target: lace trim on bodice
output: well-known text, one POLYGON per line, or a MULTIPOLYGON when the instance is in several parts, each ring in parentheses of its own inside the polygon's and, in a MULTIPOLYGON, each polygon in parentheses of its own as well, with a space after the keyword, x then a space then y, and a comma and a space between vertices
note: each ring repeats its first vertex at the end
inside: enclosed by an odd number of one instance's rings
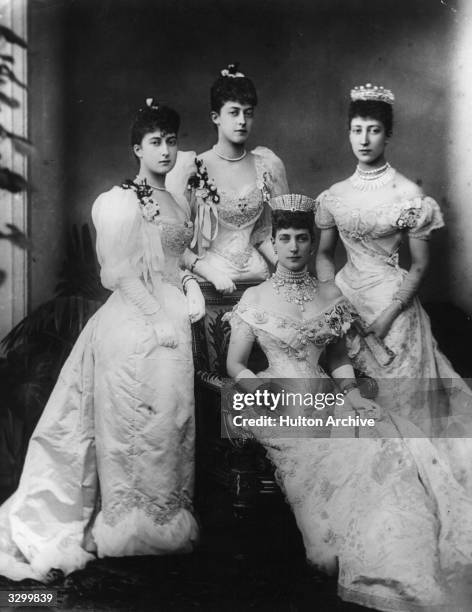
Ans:
POLYGON ((239 197, 228 191, 220 190, 220 203, 218 206, 218 216, 220 224, 230 229, 242 229, 256 222, 261 214, 264 206, 264 201, 261 189, 256 185, 245 195, 239 197))
POLYGON ((269 333, 295 352, 301 352, 308 344, 313 344, 319 347, 323 347, 327 344, 336 340, 344 335, 358 315, 350 302, 342 296, 328 309, 309 319, 302 321, 288 315, 273 311, 256 304, 252 304, 243 300, 233 308, 232 312, 225 314, 225 319, 230 321, 237 316, 249 325, 255 336, 262 332, 269 333))
POLYGON ((155 224, 160 228, 162 246, 164 253, 173 256, 181 256, 189 246, 191 242, 193 234, 193 225, 191 221, 181 222, 176 220, 164 219, 161 217, 158 223, 155 224))
POLYGON ((354 204, 334 195, 329 190, 322 193, 317 200, 319 205, 316 215, 316 224, 322 229, 336 226, 344 239, 358 242, 391 236, 401 231, 406 231, 413 236, 419 238, 425 238, 434 230, 444 225, 441 213, 438 204, 431 197, 423 195, 404 200, 354 204))
POLYGON ((255 225, 261 217, 265 207, 268 203, 273 191, 273 179, 270 169, 261 155, 254 153, 256 176, 256 184, 246 189, 245 193, 239 194, 226 190, 217 188, 214 182, 208 176, 208 172, 199 159, 196 163, 197 171, 205 184, 201 189, 196 188, 195 195, 197 204, 194 236, 191 247, 197 246, 197 252, 210 248, 218 233, 218 227, 221 226, 231 230, 240 230, 255 225))

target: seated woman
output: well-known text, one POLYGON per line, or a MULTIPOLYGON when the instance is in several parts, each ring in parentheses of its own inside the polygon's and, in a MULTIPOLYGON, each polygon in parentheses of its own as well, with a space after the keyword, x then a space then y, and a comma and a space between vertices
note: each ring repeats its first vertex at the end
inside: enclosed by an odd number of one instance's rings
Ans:
POLYGON ((91 319, 77 340, 31 438, 18 490, 0 507, 0 574, 15 580, 27 578, 46 580, 52 567, 68 573, 81 568, 96 554, 100 557, 161 554, 191 551, 199 533, 192 512, 194 461, 194 417, 193 368, 190 323, 204 316, 204 302, 197 282, 180 269, 181 257, 193 234, 187 200, 173 196, 165 187, 165 176, 175 163, 180 119, 175 111, 150 101, 138 112, 132 130, 133 151, 139 162, 138 176, 98 196, 91 213, 97 232, 97 251, 103 285, 114 292, 91 319))
POLYGON ((249 153, 245 147, 252 130, 257 99, 256 89, 250 79, 236 69, 236 65, 230 65, 213 84, 211 90, 211 119, 217 130, 217 143, 209 150, 199 155, 195 161, 196 167, 189 168, 188 160, 179 162, 178 167, 169 180, 181 184, 191 171, 196 172, 195 180, 191 181, 194 186, 195 228, 193 247, 196 255, 187 254, 187 264, 189 268, 212 282, 218 291, 233 292, 236 281, 260 281, 269 277, 269 265, 275 262, 270 239, 270 208, 268 204, 269 197, 289 192, 283 163, 273 152, 264 147, 258 147, 249 153))
POLYGON ((372 402, 361 397, 354 378, 354 372, 346 356, 343 335, 357 314, 333 283, 319 283, 306 271, 313 244, 314 201, 303 196, 289 195, 273 199, 273 241, 279 260, 275 274, 259 286, 248 289, 229 317, 232 329, 227 364, 228 371, 245 390, 252 390, 267 379, 283 379, 292 390, 309 391, 313 394, 325 390, 330 378, 318 363, 323 352, 332 377, 344 397, 344 404, 338 410, 376 415, 376 425, 359 438, 339 439, 334 426, 292 428, 280 432, 268 426, 250 427, 251 432, 263 445, 276 467, 279 479, 303 537, 308 561, 328 573, 338 572, 338 593, 343 600, 384 611, 437 610, 450 610, 453 602, 470 607, 472 600, 466 588, 472 575, 472 501, 453 477, 448 465, 427 439, 421 437, 415 425, 399 417, 384 413, 372 402), (255 373, 247 369, 248 355, 257 340, 270 362, 267 370, 255 373))

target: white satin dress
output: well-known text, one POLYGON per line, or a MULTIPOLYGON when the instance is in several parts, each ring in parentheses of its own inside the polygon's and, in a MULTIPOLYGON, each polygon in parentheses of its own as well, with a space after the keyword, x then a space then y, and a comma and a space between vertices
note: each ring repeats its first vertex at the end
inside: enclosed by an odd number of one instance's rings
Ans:
MULTIPOLYGON (((45 580, 50 569, 56 568, 68 573, 81 568, 94 557, 161 554, 191 551, 197 536, 197 525, 192 513, 194 466, 194 412, 193 367, 189 318, 180 280, 180 260, 192 237, 193 229, 191 222, 162 217, 155 223, 144 218, 135 191, 115 187, 96 199, 92 213, 97 232, 97 249, 103 284, 114 293, 89 321, 75 344, 32 436, 18 490, 0 507, 0 574, 15 580, 30 578, 45 580), (176 330, 178 345, 174 350, 158 344, 151 324, 135 302, 135 291, 145 288, 159 303, 176 330)), ((178 199, 182 218, 188 218, 188 206, 184 200, 178 199)))
MULTIPOLYGON (((293 511, 304 542, 307 560, 322 571, 338 574, 338 594, 344 600, 387 612, 447 612, 472 609, 472 499, 454 477, 449 466, 428 439, 418 437, 416 425, 390 412, 371 429, 361 428, 360 437, 338 438, 344 434, 330 427, 300 428, 274 436, 274 429, 268 426, 250 427, 251 432, 263 445, 275 466, 279 482, 293 511)), ((319 365, 319 359, 326 345, 343 335, 353 319, 353 306, 343 297, 317 315, 303 322, 278 311, 276 305, 269 307, 253 303, 244 294, 239 304, 225 317, 231 321, 232 332, 259 343, 268 360, 269 367, 257 375, 263 379, 283 380, 285 390, 302 393, 326 392, 329 378, 319 365)), ((245 407, 243 414, 248 417, 262 414, 245 407)))

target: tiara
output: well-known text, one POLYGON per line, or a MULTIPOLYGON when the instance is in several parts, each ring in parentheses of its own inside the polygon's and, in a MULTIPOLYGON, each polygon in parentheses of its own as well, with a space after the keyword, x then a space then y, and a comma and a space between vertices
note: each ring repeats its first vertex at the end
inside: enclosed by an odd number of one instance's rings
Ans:
POLYGON ((293 212, 313 212, 316 207, 316 201, 313 199, 307 196, 299 194, 287 194, 274 197, 270 199, 270 205, 273 210, 283 210, 293 212))
POLYGON ((381 86, 372 85, 370 82, 365 85, 357 86, 351 90, 350 95, 352 101, 362 100, 363 101, 381 101, 393 105, 395 97, 392 91, 381 86))
POLYGON ((221 76, 226 77, 234 78, 238 78, 245 77, 243 73, 238 71, 238 64, 228 64, 227 68, 221 70, 221 76))

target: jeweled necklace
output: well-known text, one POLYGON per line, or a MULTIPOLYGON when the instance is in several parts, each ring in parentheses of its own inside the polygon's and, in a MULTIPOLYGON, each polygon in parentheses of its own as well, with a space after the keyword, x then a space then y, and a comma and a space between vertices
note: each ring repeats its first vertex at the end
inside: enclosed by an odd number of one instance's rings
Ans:
POLYGON ((242 154, 240 156, 236 157, 229 157, 225 156, 219 152, 216 148, 216 145, 213 145, 213 150, 218 157, 226 161, 231 162, 236 162, 240 161, 245 158, 247 154, 247 150, 244 150, 242 154))
POLYGON ((304 303, 312 300, 316 292, 317 284, 315 280, 310 274, 306 268, 298 272, 281 269, 279 265, 271 278, 272 284, 276 293, 282 297, 287 303, 294 303, 300 306, 302 312, 304 309, 304 303))
POLYGON ((384 186, 394 178, 395 171, 387 161, 382 167, 371 170, 363 170, 358 165, 354 173, 350 178, 351 184, 357 189, 364 191, 372 191, 380 188, 384 186))

